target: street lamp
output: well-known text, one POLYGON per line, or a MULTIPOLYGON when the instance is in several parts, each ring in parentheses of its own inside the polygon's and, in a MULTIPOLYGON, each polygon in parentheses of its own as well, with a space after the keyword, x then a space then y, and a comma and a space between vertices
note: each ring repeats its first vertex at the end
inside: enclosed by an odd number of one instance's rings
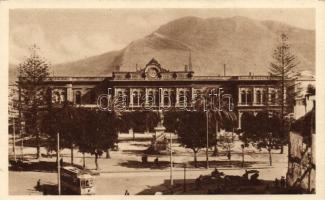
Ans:
POLYGON ((186 192, 186 171, 187 165, 188 164, 184 163, 184 176, 183 187, 183 191, 186 192))

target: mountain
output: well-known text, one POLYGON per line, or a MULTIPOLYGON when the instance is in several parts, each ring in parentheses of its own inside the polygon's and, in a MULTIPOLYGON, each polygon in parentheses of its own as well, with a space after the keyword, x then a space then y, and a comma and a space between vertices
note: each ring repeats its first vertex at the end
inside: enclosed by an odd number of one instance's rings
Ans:
POLYGON ((189 63, 189 50, 191 50, 193 69, 196 75, 214 75, 223 74, 223 65, 226 64, 227 68, 227 75, 247 75, 250 71, 254 74, 267 74, 269 64, 272 59, 272 52, 278 43, 280 34, 285 33, 288 35, 292 50, 299 61, 298 70, 304 70, 315 71, 315 32, 311 30, 307 30, 295 27, 275 21, 260 21, 242 17, 220 18, 209 18, 205 19, 196 17, 184 17, 165 24, 149 35, 143 38, 134 41, 121 50, 110 52, 69 63, 65 63, 53 66, 56 75, 91 76, 102 76, 109 75, 113 70, 132 71, 136 70, 136 66, 143 67, 153 56, 165 68, 171 70, 183 70, 185 65, 189 63))

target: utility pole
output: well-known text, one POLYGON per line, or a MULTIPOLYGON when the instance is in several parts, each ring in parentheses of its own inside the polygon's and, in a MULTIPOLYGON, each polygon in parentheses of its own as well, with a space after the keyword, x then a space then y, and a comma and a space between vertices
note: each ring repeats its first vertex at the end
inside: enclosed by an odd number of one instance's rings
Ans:
POLYGON ((57 172, 58 177, 57 175, 58 181, 58 195, 61 195, 61 187, 60 172, 60 150, 59 137, 59 133, 57 133, 57 166, 58 174, 57 172))
POLYGON ((208 111, 206 111, 206 166, 207 170, 209 168, 209 164, 208 151, 209 145, 208 147, 209 142, 208 137, 208 119, 209 121, 208 116, 208 111))

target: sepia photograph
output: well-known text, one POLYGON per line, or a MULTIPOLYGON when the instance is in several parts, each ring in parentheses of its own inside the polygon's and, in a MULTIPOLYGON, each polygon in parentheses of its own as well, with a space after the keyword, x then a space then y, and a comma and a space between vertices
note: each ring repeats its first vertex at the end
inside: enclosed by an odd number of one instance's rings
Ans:
POLYGON ((218 195, 283 195, 287 194, 296 195, 317 194, 321 188, 316 188, 316 87, 316 8, 242 8, 238 7, 218 8, 176 8, 13 8, 8 10, 8 70, 3 72, 8 75, 8 106, 7 131, 8 195, 218 195))

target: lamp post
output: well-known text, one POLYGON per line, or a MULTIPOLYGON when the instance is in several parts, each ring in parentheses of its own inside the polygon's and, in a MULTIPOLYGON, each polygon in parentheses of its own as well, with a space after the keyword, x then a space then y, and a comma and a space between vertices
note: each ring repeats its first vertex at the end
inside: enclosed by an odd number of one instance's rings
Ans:
POLYGON ((209 146, 208 133, 208 120, 209 120, 208 118, 209 114, 208 116, 208 111, 206 111, 206 166, 207 170, 209 168, 209 164, 208 151, 209 146))
POLYGON ((244 146, 245 148, 244 144, 241 144, 242 152, 242 169, 244 166, 244 146))
POLYGON ((183 191, 186 192, 186 170, 187 166, 185 162, 184 164, 184 176, 183 187, 183 191))
POLYGON ((58 186, 58 195, 61 195, 61 187, 60 172, 60 150, 59 137, 59 133, 57 133, 57 166, 58 174, 57 172, 58 186))
POLYGON ((172 134, 170 131, 170 182, 171 192, 173 192, 173 165, 172 150, 172 134))
POLYGON ((24 158, 24 142, 23 131, 25 124, 24 120, 23 122, 22 120, 20 130, 21 144, 21 158, 22 162, 24 158))

